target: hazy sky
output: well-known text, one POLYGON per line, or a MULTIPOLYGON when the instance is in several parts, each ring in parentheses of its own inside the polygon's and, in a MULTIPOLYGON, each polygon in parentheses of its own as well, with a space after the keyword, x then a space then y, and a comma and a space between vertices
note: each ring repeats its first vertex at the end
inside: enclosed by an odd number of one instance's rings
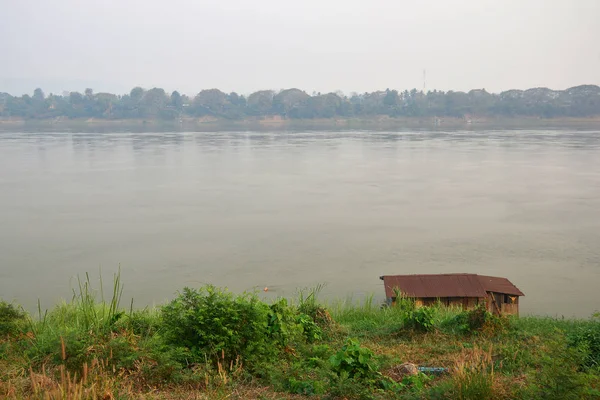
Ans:
POLYGON ((48 93, 92 87, 95 91, 128 92, 133 86, 162 87, 169 91, 176 89, 191 95, 202 89, 217 88, 246 94, 259 89, 301 88, 307 91, 328 91, 361 92, 389 88, 422 88, 425 68, 427 89, 462 90, 481 88, 496 92, 509 89, 543 86, 559 89, 586 83, 600 85, 600 0, 214 0, 0 0, 0 90, 20 94, 40 86, 48 93))

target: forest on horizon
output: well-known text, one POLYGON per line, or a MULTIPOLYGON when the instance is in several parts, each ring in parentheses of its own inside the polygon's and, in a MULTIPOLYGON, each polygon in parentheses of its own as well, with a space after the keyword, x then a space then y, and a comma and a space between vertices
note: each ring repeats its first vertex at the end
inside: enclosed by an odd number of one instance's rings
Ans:
POLYGON ((334 118, 354 118, 380 116, 401 117, 447 117, 464 118, 472 116, 503 116, 507 117, 528 116, 545 118, 566 117, 588 117, 600 115, 600 87, 595 85, 582 85, 559 91, 543 88, 536 88, 525 90, 510 90, 498 94, 490 93, 483 89, 476 89, 468 92, 436 90, 425 92, 414 89, 402 91, 388 89, 369 93, 345 95, 341 92, 321 94, 317 93, 310 94, 295 88, 278 91, 268 90, 257 91, 245 97, 234 92, 226 93, 216 89, 202 90, 192 98, 175 91, 169 94, 160 88, 144 89, 136 86, 127 94, 95 93, 91 88, 82 92, 66 92, 61 95, 51 94, 47 95, 39 88, 31 95, 14 96, 0 91, 0 118, 43 119, 57 118, 140 119, 174 120, 183 118, 208 116, 232 120, 274 116, 295 119, 334 118))

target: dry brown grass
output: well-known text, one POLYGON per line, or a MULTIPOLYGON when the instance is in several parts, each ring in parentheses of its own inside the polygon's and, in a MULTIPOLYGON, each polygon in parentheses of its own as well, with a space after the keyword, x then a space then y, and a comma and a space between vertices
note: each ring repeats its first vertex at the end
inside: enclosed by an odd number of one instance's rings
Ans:
POLYGON ((451 377, 453 385, 454 393, 457 399, 472 399, 477 400, 494 399, 511 399, 516 385, 522 385, 525 381, 516 382, 514 378, 495 374, 493 346, 489 345, 487 349, 477 346, 470 348, 466 348, 456 355, 454 360, 454 364, 451 371, 451 377))

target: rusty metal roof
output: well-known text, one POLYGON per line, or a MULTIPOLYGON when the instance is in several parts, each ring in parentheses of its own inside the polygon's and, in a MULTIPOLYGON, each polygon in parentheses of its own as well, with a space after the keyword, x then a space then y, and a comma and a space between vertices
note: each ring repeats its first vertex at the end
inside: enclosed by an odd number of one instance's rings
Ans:
POLYGON ((494 292, 520 296, 524 296, 524 294, 506 278, 485 276, 474 274, 456 273, 454 274, 432 274, 410 275, 381 276, 381 278, 384 282, 386 297, 395 297, 394 288, 398 288, 402 292, 411 297, 435 298, 442 297, 485 297, 488 292, 494 292))
POLYGON ((497 277, 478 275, 480 281, 484 287, 486 291, 506 294, 520 296, 524 296, 524 293, 520 290, 506 278, 501 277, 497 277))

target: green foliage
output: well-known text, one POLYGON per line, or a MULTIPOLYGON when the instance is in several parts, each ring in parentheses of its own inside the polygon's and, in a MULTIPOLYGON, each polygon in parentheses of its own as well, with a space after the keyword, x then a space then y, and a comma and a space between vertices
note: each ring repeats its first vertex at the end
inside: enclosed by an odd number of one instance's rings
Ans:
POLYGON ((509 322, 508 318, 502 316, 500 317, 488 312, 484 304, 479 304, 476 308, 459 313, 451 322, 452 325, 455 325, 458 331, 465 334, 473 334, 480 333, 489 336, 494 336, 506 330, 509 326, 509 322))
POLYGON ((401 382, 402 386, 410 388, 413 392, 421 392, 425 387, 425 385, 431 381, 430 377, 424 374, 419 372, 418 374, 414 375, 408 375, 403 378, 401 382))
POLYGON ((405 321, 405 326, 416 331, 425 332, 429 332, 434 330, 435 324, 435 312, 434 308, 426 306, 416 308, 416 309, 407 313, 405 321))
POLYGON ((362 399, 360 400, 374 399, 373 390, 369 385, 365 385, 363 381, 351 378, 347 372, 343 372, 338 375, 336 375, 332 378, 328 387, 328 394, 327 399, 362 399))
POLYGON ((100 302, 97 298, 98 293, 93 289, 89 275, 86 272, 86 278, 83 282, 78 276, 77 280, 78 284, 77 289, 73 289, 73 297, 70 304, 63 304, 58 306, 52 311, 50 315, 46 315, 37 328, 43 330, 49 327, 61 330, 74 329, 98 335, 107 334, 114 330, 118 320, 126 314, 119 309, 119 305, 123 289, 120 279, 120 271, 114 275, 111 296, 108 302, 105 302, 102 278, 100 275, 100 302))
POLYGON ((600 321, 598 318, 594 318, 583 325, 576 327, 567 334, 568 343, 571 347, 579 349, 583 352, 583 359, 580 366, 587 369, 594 369, 600 371, 600 321))
POLYGON ((19 308, 13 304, 2 301, 0 301, 0 337, 8 335, 14 335, 19 332, 26 323, 26 316, 22 309, 19 308))
POLYGON ((394 288, 395 299, 394 306, 401 311, 408 313, 413 312, 416 308, 415 299, 408 296, 402 292, 399 288, 394 288))
POLYGON ((207 286, 198 290, 187 288, 175 299, 162 308, 162 320, 166 330, 165 335, 169 343, 187 348, 190 352, 192 362, 200 362, 206 358, 213 359, 224 353, 229 360, 234 360, 238 355, 250 358, 253 354, 270 352, 266 340, 269 335, 269 324, 270 310, 268 306, 251 295, 234 296, 213 286, 207 286))
POLYGON ((330 359, 330 363, 333 371, 339 376, 346 373, 349 378, 373 378, 377 373, 377 369, 374 362, 374 354, 369 348, 361 347, 358 341, 349 338, 342 348, 334 355, 330 359))
MULTIPOLYGON (((301 323, 301 316, 298 316, 296 311, 289 306, 286 299, 281 299, 270 306, 268 317, 268 327, 267 331, 269 336, 273 340, 280 346, 284 347, 303 333, 304 327, 301 323)), ((309 327, 311 320, 305 318, 306 327, 309 327)))
POLYGON ((329 312, 322 306, 318 302, 317 297, 325 285, 317 285, 316 287, 301 289, 298 292, 297 322, 301 327, 306 340, 311 343, 322 339, 324 334, 323 329, 329 328, 332 322, 329 312))
POLYGON ((83 364, 101 356, 103 347, 119 328, 120 320, 126 313, 118 308, 123 287, 120 280, 120 273, 116 273, 113 278, 112 292, 109 300, 105 301, 102 279, 100 275, 100 287, 98 291, 92 288, 90 277, 87 273, 84 282, 77 278, 78 286, 73 291, 73 297, 71 303, 62 303, 43 315, 39 306, 39 321, 30 323, 33 338, 27 337, 28 342, 24 351, 31 360, 42 363, 50 357, 55 364, 61 364, 72 370, 79 370, 83 364), (100 295, 100 301, 96 298, 100 295))
POLYGON ((288 392, 296 394, 309 395, 321 395, 325 393, 325 385, 323 382, 316 380, 299 380, 293 377, 291 377, 286 380, 285 388, 288 392))
POLYGON ((159 312, 158 310, 142 309, 144 310, 132 310, 117 321, 115 325, 116 329, 121 330, 127 330, 136 335, 147 337, 155 335, 162 328, 159 312))
POLYGON ((298 314, 296 320, 297 324, 301 327, 303 334, 305 338, 309 343, 313 343, 322 339, 323 335, 323 332, 320 326, 315 322, 313 318, 306 314, 298 314))
MULTIPOLYGON (((207 286, 198 290, 187 288, 175 299, 162 308, 162 320, 167 341, 173 345, 182 346, 190 351, 190 362, 201 362, 207 358, 215 360, 220 358, 228 363, 240 356, 245 360, 253 360, 257 361, 274 357, 281 349, 301 337, 304 328, 295 310, 288 305, 284 298, 270 306, 259 300, 256 295, 246 294, 235 296, 230 293, 212 286, 207 286)), ((310 328, 310 323, 306 321, 306 326, 310 328)))
POLYGON ((562 399, 566 400, 571 399, 579 399, 584 398, 587 391, 585 375, 578 372, 578 366, 582 364, 585 358, 585 354, 578 348, 569 347, 567 341, 562 332, 557 332, 554 337, 546 341, 544 351, 541 355, 540 368, 535 371, 535 398, 540 399, 562 399))

